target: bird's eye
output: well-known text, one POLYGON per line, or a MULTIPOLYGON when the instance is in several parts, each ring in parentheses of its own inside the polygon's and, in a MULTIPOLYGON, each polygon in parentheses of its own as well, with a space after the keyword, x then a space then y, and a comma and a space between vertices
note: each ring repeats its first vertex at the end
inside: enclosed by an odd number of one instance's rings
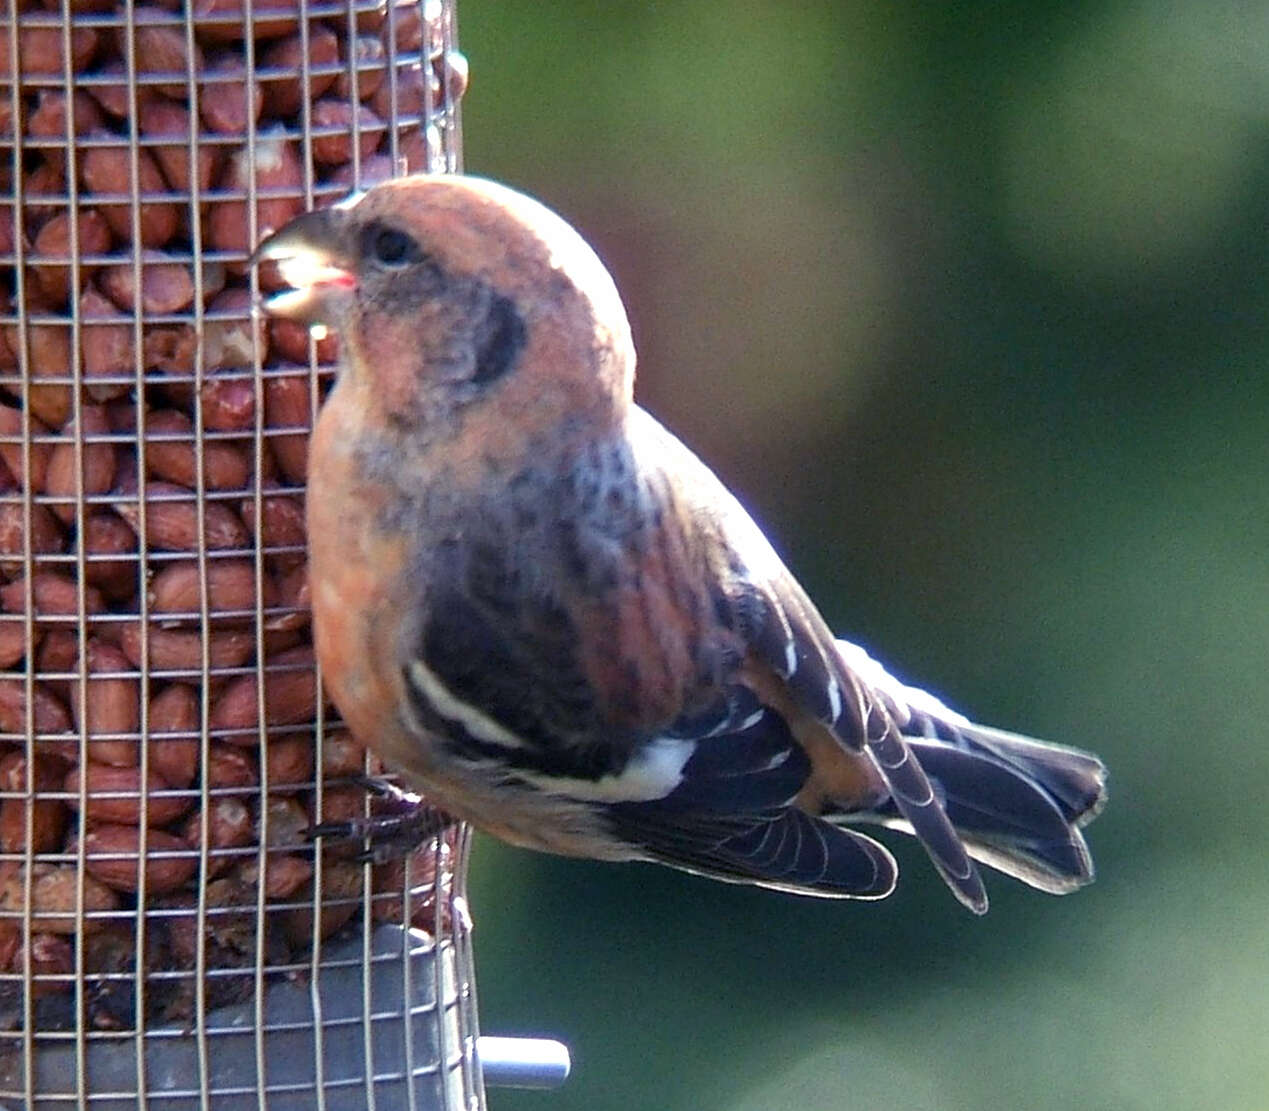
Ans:
POLYGON ((423 257, 423 253, 414 239, 406 233, 394 228, 380 226, 373 229, 369 238, 370 253, 377 262, 385 266, 400 267, 419 260, 423 257))

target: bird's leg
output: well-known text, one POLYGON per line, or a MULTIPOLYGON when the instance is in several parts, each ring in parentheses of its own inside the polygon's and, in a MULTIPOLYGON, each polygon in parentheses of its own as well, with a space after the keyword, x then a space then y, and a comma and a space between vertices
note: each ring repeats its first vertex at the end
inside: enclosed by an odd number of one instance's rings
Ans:
POLYGON ((455 824, 457 820, 429 803, 421 796, 383 779, 367 776, 357 776, 353 780, 375 796, 374 813, 365 817, 319 823, 307 828, 306 835, 309 839, 326 838, 344 840, 359 840, 368 843, 366 850, 357 858, 360 862, 381 863, 406 856, 429 840, 436 837, 455 824))

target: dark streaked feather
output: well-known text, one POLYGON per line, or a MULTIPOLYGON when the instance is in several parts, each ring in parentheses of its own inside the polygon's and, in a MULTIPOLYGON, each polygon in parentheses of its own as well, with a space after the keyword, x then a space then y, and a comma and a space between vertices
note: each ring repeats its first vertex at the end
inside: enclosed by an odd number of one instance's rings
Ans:
POLYGON ((544 750, 578 747, 578 742, 604 735, 613 765, 595 767, 595 774, 605 774, 622 766, 631 740, 606 730, 597 699, 580 659, 580 639, 570 613, 556 601, 530 589, 504 546, 468 542, 461 545, 445 543, 438 546, 426 618, 413 653, 435 674, 456 700, 475 708, 529 746, 544 750))
POLYGON ((619 804, 608 808, 607 817, 615 834, 629 843, 640 846, 652 860, 722 880, 751 883, 806 894, 831 897, 882 898, 892 891, 896 877, 896 866, 888 851, 870 838, 791 808, 743 817, 726 817, 667 809, 664 803, 619 804))
POLYGON ((895 866, 888 852, 871 839, 810 816, 790 805, 803 787, 812 767, 805 752, 795 741, 783 717, 759 703, 747 687, 726 687, 712 715, 698 713, 677 723, 672 735, 685 736, 706 723, 713 728, 695 734, 695 751, 683 767, 679 784, 662 799, 637 803, 620 803, 606 807, 605 816, 616 836, 643 849, 651 859, 715 877, 828 896, 882 897, 894 886, 895 866))
MULTIPOLYGON (((805 751, 796 744, 783 718, 769 708, 757 706, 752 694, 743 687, 734 687, 734 708, 729 729, 709 735, 697 735, 693 754, 682 768, 680 784, 656 804, 666 811, 707 815, 753 815, 789 805, 801 791, 811 770, 805 751)), ((681 729, 672 731, 671 735, 683 736, 681 729)))

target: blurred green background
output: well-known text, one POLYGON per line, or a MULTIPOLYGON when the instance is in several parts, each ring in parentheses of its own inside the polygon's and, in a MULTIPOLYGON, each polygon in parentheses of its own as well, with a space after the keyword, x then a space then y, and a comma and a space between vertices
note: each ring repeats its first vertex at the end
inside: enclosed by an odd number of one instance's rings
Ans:
POLYGON ((995 876, 992 914, 980 921, 962 911, 906 841, 900 891, 884 904, 825 904, 709 883, 660 869, 552 860, 479 841, 473 879, 483 1026, 490 1033, 550 1033, 572 1046, 575 1076, 557 1094, 491 1092, 493 1111, 854 1109, 1269 1108, 1269 677, 1264 673, 1269 639, 1269 9, 1263 3, 928 3, 460 0, 461 39, 474 75, 465 115, 467 168, 534 192, 579 226, 608 262, 627 300, 641 354, 640 397, 738 489, 835 626, 899 671, 984 721, 1097 749, 1112 766, 1112 805, 1091 831, 1101 877, 1092 888, 1059 901, 995 876))

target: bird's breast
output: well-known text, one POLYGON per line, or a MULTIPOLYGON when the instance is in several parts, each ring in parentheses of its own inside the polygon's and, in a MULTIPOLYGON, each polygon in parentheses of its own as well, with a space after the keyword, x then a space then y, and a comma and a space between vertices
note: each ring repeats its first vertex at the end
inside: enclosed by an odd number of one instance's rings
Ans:
POLYGON ((338 404, 330 404, 320 418, 312 440, 307 506, 314 641, 325 687, 354 735, 392 761, 392 738, 398 730, 395 708, 401 703, 402 685, 396 647, 404 600, 400 595, 409 578, 402 573, 408 562, 409 530, 387 526, 386 502, 393 495, 380 483, 368 480, 356 457, 357 445, 365 445, 338 404))

